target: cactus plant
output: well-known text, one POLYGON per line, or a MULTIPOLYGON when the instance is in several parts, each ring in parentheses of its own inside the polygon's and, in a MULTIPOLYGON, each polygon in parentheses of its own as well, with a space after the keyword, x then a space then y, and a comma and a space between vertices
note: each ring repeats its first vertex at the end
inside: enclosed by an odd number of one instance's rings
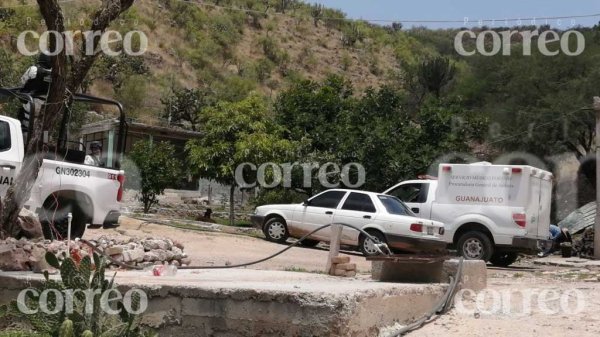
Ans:
POLYGON ((59 332, 59 337, 74 337, 74 332, 73 321, 69 320, 70 319, 65 319, 63 323, 61 324, 59 332))
MULTIPOLYGON (((137 337, 152 336, 152 332, 141 329, 139 325, 139 317, 124 310, 123 303, 117 301, 117 307, 122 310, 120 315, 110 316, 102 310, 100 301, 103 293, 114 288, 114 274, 110 280, 105 277, 106 265, 106 259, 96 254, 92 257, 86 256, 77 263, 70 257, 65 256, 61 263, 53 253, 46 253, 46 259, 49 264, 59 270, 61 280, 50 279, 49 273, 44 273, 45 281, 40 288, 36 289, 39 295, 46 290, 55 290, 64 294, 68 289, 74 294, 73 303, 73 311, 66 311, 68 306, 64 305, 63 310, 55 314, 48 314, 40 310, 35 314, 28 315, 20 312, 16 301, 4 306, 0 306, 0 317, 9 315, 28 321, 38 334, 63 337, 72 337, 76 336, 87 337, 100 336, 113 337, 137 337), (88 312, 86 291, 91 291, 95 294, 92 299, 93 312, 88 312)), ((28 292, 29 297, 25 299, 28 309, 39 309, 39 296, 35 296, 28 292)), ((57 303, 56 298, 48 296, 48 308, 54 308, 57 303)), ((133 300, 133 307, 136 308, 139 304, 139 295, 135 294, 133 300)))

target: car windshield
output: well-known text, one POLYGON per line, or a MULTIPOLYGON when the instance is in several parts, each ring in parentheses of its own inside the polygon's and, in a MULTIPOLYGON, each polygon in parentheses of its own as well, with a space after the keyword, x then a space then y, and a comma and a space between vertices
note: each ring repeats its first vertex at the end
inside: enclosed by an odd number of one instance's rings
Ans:
POLYGON ((416 216, 401 200, 396 197, 387 195, 379 195, 378 197, 386 209, 388 213, 398 215, 404 215, 416 217, 416 216))

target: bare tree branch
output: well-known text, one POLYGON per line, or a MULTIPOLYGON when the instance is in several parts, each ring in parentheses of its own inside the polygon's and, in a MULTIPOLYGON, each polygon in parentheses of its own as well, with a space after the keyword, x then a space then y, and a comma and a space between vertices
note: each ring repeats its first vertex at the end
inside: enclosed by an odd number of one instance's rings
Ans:
MULTIPOLYGON (((70 78, 67 87, 71 92, 75 92, 79 90, 87 74, 100 53, 98 49, 100 42, 100 36, 96 35, 90 42, 86 38, 81 46, 82 58, 73 64, 70 78), (92 55, 85 54, 85 50, 90 49, 94 51, 92 55), (88 46, 88 42, 93 45, 88 46)), ((104 32, 109 26, 112 21, 119 17, 119 15, 131 7, 135 0, 103 0, 101 8, 94 14, 90 31, 95 32, 104 32)))

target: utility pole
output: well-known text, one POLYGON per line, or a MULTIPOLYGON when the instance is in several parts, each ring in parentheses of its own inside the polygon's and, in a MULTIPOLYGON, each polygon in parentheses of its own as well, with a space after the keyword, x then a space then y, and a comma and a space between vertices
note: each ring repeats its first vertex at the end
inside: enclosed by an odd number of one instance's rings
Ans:
POLYGON ((594 102, 593 107, 595 111, 596 119, 596 127, 595 131, 596 143, 596 213, 594 229, 594 260, 600 260, 600 97, 594 97, 594 102))

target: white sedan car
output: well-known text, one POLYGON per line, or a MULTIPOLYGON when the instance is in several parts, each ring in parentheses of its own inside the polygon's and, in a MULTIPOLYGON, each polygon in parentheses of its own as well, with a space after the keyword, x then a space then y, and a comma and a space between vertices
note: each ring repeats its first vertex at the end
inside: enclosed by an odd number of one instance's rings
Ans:
MULTIPOLYGON (((397 251, 420 253, 432 253, 446 250, 446 245, 441 238, 444 232, 444 225, 440 222, 416 217, 404 203, 394 196, 364 191, 339 189, 335 189, 322 192, 300 204, 265 205, 256 208, 255 213, 250 217, 255 226, 262 229, 266 237, 270 241, 284 243, 289 237, 300 238, 321 226, 333 223, 348 224, 362 229, 381 242, 387 243, 389 247, 397 251)), ((378 254, 376 249, 371 241, 354 229, 347 227, 343 227, 341 245, 358 246, 365 256, 378 254)), ((331 230, 327 228, 315 233, 301 243, 305 246, 313 246, 322 241, 329 242, 331 230)))

